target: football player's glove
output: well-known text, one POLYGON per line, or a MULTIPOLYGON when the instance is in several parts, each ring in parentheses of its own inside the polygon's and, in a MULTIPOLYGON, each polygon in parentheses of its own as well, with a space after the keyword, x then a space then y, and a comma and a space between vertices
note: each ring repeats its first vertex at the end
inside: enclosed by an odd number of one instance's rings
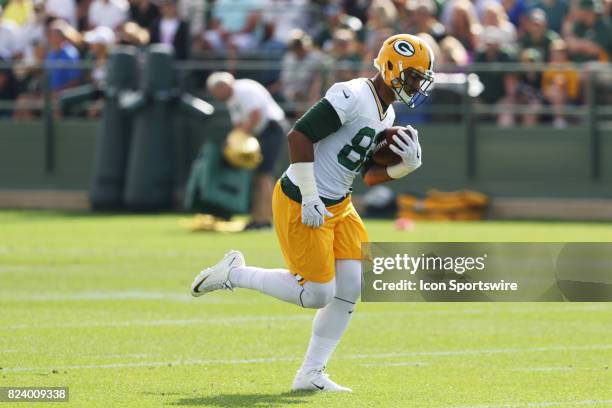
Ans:
POLYGON ((402 162, 392 166, 387 166, 387 172, 389 176, 396 179, 401 178, 419 168, 422 163, 422 156, 418 136, 418 131, 411 126, 407 126, 405 131, 401 128, 393 138, 394 144, 390 144, 389 148, 402 159, 402 162))
POLYGON ((316 196, 314 197, 302 198, 302 223, 310 227, 314 228, 318 228, 322 226, 324 222, 324 216, 332 217, 334 215, 327 210, 325 206, 320 197, 316 196))
POLYGON ((314 162, 299 162, 297 163, 292 163, 288 172, 292 173, 293 178, 299 189, 302 197, 301 201, 302 205, 301 209, 302 223, 312 228, 318 228, 322 226, 324 222, 324 216, 332 217, 334 215, 327 210, 318 193, 314 173, 314 162))

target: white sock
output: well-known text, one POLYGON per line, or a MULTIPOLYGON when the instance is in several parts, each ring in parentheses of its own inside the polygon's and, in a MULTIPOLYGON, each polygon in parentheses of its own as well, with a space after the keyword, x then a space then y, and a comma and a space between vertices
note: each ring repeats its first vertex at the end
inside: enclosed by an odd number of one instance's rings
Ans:
POLYGON ((314 369, 321 369, 326 365, 329 358, 335 349, 340 339, 330 339, 312 334, 309 344, 305 359, 300 369, 304 374, 314 369))
POLYGON ((282 269, 268 269, 247 266, 234 268, 230 271, 229 280, 233 287, 253 289, 272 296, 290 303, 299 304, 299 296, 303 289, 294 276, 288 270, 282 269))
POLYGON ((325 366, 347 328, 355 308, 355 304, 359 297, 361 288, 361 262, 356 260, 336 260, 336 293, 332 301, 323 308, 318 310, 313 321, 312 334, 308 348, 301 369, 302 373, 315 369, 320 369, 325 366))
POLYGON ((299 284, 294 275, 287 270, 283 269, 266 269, 262 268, 245 266, 233 268, 230 272, 229 277, 230 283, 235 287, 253 289, 272 296, 278 299, 304 307, 309 308, 319 308, 329 303, 333 296, 335 291, 335 280, 323 284, 312 282, 307 282, 302 285, 299 284))

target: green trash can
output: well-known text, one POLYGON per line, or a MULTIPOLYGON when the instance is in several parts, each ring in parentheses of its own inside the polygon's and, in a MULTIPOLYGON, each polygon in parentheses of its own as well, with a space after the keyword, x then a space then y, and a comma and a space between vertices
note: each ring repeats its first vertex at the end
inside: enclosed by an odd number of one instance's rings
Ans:
POLYGON ((214 141, 207 141, 202 146, 198 156, 192 166, 186 189, 184 206, 187 210, 210 214, 228 219, 235 214, 249 213, 251 202, 251 190, 253 175, 253 171, 232 167, 224 161, 222 150, 222 145, 214 141))

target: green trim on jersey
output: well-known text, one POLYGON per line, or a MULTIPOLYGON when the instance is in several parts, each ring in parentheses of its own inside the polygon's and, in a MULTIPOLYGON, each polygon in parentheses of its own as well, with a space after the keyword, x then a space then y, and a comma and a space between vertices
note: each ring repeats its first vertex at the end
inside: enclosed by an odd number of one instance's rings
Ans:
POLYGON ((342 125, 341 121, 336 111, 329 101, 324 98, 322 98, 305 113, 294 125, 294 129, 304 134, 314 143, 318 142, 338 130, 342 125))
MULTIPOLYGON (((301 203, 302 198, 301 193, 298 186, 291 182, 288 176, 284 173, 281 177, 280 181, 282 190, 284 194, 294 201, 301 203)), ((323 203, 327 206, 335 205, 343 201, 350 195, 352 190, 348 190, 350 191, 343 197, 339 199, 329 199, 322 197, 320 197, 323 203)))

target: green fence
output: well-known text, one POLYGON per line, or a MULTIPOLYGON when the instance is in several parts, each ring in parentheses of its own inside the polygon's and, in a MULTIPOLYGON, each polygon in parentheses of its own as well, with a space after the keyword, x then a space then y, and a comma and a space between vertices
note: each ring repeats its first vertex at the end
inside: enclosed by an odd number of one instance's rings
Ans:
MULTIPOLYGON (((567 114, 578 119, 566 129, 554 129, 549 124, 527 127, 501 128, 481 119, 500 110, 499 106, 477 104, 469 91, 467 79, 473 72, 493 71, 500 72, 521 72, 525 66, 493 64, 465 67, 459 76, 465 80, 458 86, 465 91, 457 104, 430 104, 418 114, 452 114, 456 118, 445 122, 434 120, 419 126, 424 155, 424 167, 409 177, 389 184, 399 191, 423 192, 430 188, 451 189, 474 188, 496 196, 612 198, 612 113, 609 87, 599 85, 612 74, 611 66, 582 66, 584 93, 584 104, 567 107, 567 114)), ((0 189, 40 189, 87 190, 90 179, 98 122, 81 117, 54 118, 55 106, 47 96, 39 102, 40 113, 37 119, 29 121, 0 120, 0 189)), ((185 118, 178 123, 174 131, 176 163, 175 174, 177 191, 184 187, 190 165, 204 139, 214 138, 220 142, 229 129, 229 118, 223 106, 218 106, 217 114, 205 121, 185 118)), ((207 97, 197 80, 199 73, 210 72, 225 67, 222 63, 199 61, 176 64, 180 87, 207 97)), ((260 61, 246 64, 253 77, 261 70, 270 69, 270 62, 260 61)), ((333 66, 322 67, 321 74, 327 79, 322 90, 334 76, 333 66)), ((286 148, 277 169, 279 173, 286 167, 286 148)), ((528 107, 518 105, 509 107, 518 112, 528 111, 528 107)), ((355 186, 357 192, 363 191, 364 187, 359 180, 355 186)), ((446 72, 457 71, 456 67, 447 67, 446 72)), ((535 70, 545 70, 547 66, 535 66, 535 70)), ((550 107, 544 107, 542 112, 550 112, 550 107)), ((409 123, 411 118, 404 116, 404 122, 409 123)), ((3 101, 0 108, 11 104, 3 101)))
MULTIPOLYGON (((430 188, 452 189, 473 188, 498 196, 577 197, 612 198, 612 128, 601 127, 598 131, 599 146, 596 152, 600 157, 597 177, 593 177, 591 138, 588 127, 577 126, 559 130, 543 127, 512 129, 502 129, 495 126, 477 126, 469 141, 461 127, 450 125, 422 125, 420 131, 424 162, 423 167, 409 177, 389 184, 399 191, 423 192, 430 188)), ((64 120, 53 123, 53 140, 45 138, 45 122, 39 120, 30 122, 0 122, 0 189, 51 189, 86 190, 89 182, 95 141, 97 122, 88 120, 64 120)), ((227 116, 218 115, 206 123, 184 122, 176 128, 177 152, 176 185, 179 190, 184 186, 189 165, 205 138, 223 136, 229 129, 227 116)), ((280 173, 287 164, 286 148, 277 169, 280 173)), ((362 182, 357 182, 355 188, 358 193, 364 190, 362 182)))

